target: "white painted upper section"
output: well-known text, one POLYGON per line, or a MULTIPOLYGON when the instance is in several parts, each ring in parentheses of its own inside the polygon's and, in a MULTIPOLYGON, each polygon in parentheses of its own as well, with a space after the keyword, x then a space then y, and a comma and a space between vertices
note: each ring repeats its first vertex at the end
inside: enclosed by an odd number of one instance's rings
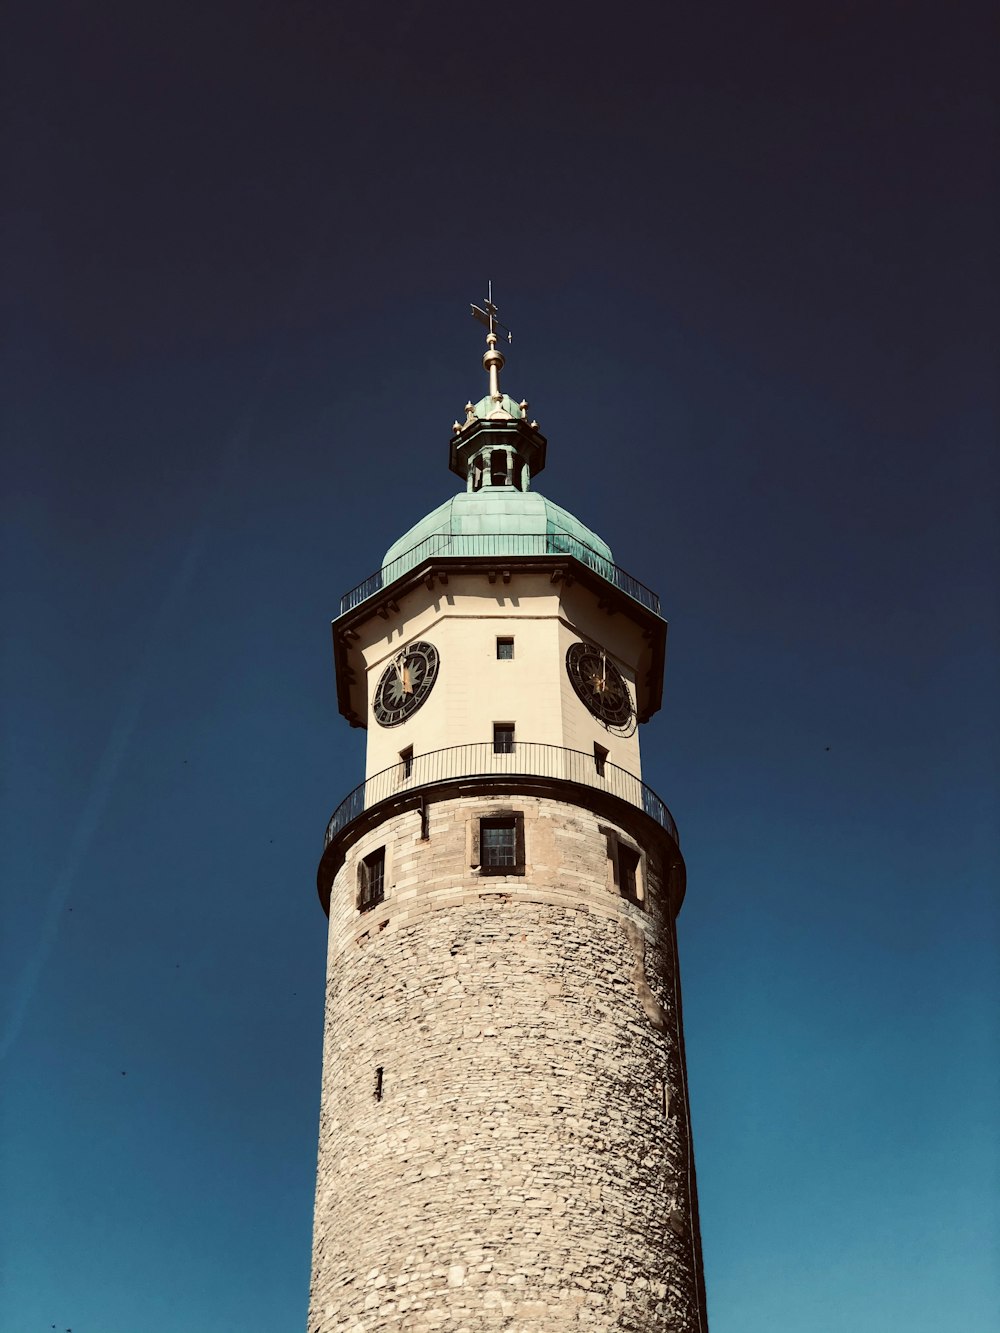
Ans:
POLYGON ((639 735, 622 736, 607 730, 580 701, 565 670, 567 648, 582 639, 604 648, 618 666, 635 698, 635 671, 644 647, 640 630, 629 618, 599 609, 592 594, 575 584, 568 588, 544 574, 519 573, 509 585, 489 582, 485 574, 455 575, 429 589, 420 583, 398 600, 399 612, 384 620, 374 615, 358 627, 360 652, 367 676, 368 730, 366 778, 397 763, 401 751, 412 745, 415 754, 470 743, 492 744, 494 723, 514 723, 516 741, 537 742, 593 753, 595 742, 608 751, 608 761, 640 776, 639 735), (370 705, 382 674, 402 647, 419 638, 434 644, 440 656, 440 673, 429 696, 415 714, 398 726, 384 729, 375 719, 370 705), (514 660, 497 660, 497 636, 514 637, 514 660))

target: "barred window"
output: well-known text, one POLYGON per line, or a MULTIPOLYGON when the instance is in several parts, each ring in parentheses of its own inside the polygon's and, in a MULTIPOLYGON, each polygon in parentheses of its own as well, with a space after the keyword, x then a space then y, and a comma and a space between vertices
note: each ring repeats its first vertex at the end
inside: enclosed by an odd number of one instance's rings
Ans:
POLYGON ((518 812, 503 812, 478 821, 478 847, 476 856, 481 874, 523 874, 525 867, 523 816, 518 812))
POLYGON ((515 728, 513 723, 494 723, 494 741, 493 748, 495 753, 513 753, 515 748, 515 742, 514 738, 515 728))
POLYGON ((358 867, 358 892, 357 905, 359 910, 363 912, 371 909, 384 900, 384 878, 385 848, 383 847, 363 858, 358 867))
POLYGON ((481 853, 483 865, 493 867, 513 867, 516 863, 516 830, 513 821, 505 822, 484 826, 481 835, 481 853))

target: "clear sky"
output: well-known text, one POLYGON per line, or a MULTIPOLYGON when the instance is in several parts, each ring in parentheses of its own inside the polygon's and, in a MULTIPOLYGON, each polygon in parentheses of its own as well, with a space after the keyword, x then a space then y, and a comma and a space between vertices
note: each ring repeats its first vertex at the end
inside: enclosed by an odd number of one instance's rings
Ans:
POLYGON ((467 315, 489 278, 514 336, 504 386, 529 400, 550 445, 541 490, 605 536, 621 565, 660 593, 672 628, 663 709, 643 732, 644 774, 676 815, 690 878, 680 929, 694 1131, 712 1333, 992 1333, 998 1317, 997 612, 997 270, 995 25, 985 4, 536 3, 33 3, 8 11, 2 36, 3 529, 2 1125, 1 1333, 301 1333, 305 1323, 320 1072, 325 923, 313 883, 327 817, 363 773, 363 738, 337 715, 328 627, 342 592, 375 570, 387 545, 459 485, 446 469, 450 423, 484 388, 481 329, 467 315))

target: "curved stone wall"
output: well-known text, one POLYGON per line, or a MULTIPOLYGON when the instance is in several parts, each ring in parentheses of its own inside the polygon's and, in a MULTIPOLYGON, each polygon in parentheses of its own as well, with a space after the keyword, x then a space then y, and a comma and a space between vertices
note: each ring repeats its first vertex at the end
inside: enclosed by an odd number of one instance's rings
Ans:
POLYGON ((549 797, 467 795, 393 816, 351 846, 332 891, 310 1333, 374 1333, 378 1330, 545 1333, 582 1328, 695 1333, 705 1328, 695 1193, 687 1120, 673 917, 665 880, 677 851, 651 822, 645 846, 623 825, 549 797), (479 819, 514 811, 523 818, 524 874, 486 875, 478 864, 479 819), (385 901, 362 913, 356 906, 360 862, 385 848, 385 901), (635 901, 623 899, 615 866, 639 853, 635 901))

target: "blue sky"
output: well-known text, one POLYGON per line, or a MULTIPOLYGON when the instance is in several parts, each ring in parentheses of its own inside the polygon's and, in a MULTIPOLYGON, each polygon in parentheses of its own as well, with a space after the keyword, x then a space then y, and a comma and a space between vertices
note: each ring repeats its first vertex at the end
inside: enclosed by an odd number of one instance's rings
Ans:
POLYGON ((305 1326, 320 1067, 325 925, 313 884, 326 818, 363 772, 363 738, 337 715, 328 627, 342 592, 375 570, 386 546, 458 485, 446 469, 450 423, 483 389, 480 331, 466 312, 490 278, 514 335, 504 387, 528 398, 550 445, 540 489, 601 533, 623 567, 659 592, 671 627, 663 710, 643 732, 644 774, 676 815, 690 880, 680 926, 688 1057, 712 1333, 987 1333, 998 1317, 997 613, 996 126, 985 6, 622 5, 601 16, 540 4, 387 6, 209 4, 37 4, 7 19, 4 60, 3 780, 1 1333, 283 1333, 305 1326))

